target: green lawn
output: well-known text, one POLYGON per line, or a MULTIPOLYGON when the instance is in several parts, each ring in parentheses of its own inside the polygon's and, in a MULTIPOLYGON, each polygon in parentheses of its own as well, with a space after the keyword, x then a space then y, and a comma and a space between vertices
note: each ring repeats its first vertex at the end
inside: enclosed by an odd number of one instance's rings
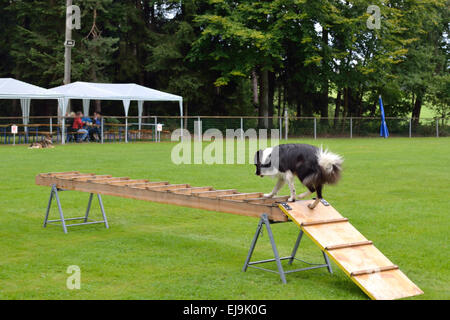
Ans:
MULTIPOLYGON (((34 185, 35 174, 44 172, 76 170, 118 176, 167 180, 173 183, 189 183, 194 186, 211 185, 218 188, 235 188, 241 191, 271 191, 274 180, 255 177, 253 165, 173 165, 170 159, 172 143, 139 144, 89 144, 58 146, 54 149, 29 150, 24 146, 1 146, 0 223, 0 299, 367 299, 364 293, 333 264, 335 273, 331 276, 324 268, 287 275, 288 285, 282 285, 278 275, 251 269, 244 274, 241 269, 258 221, 254 218, 152 203, 107 196, 102 197, 110 225, 109 231, 100 225, 74 227, 65 235, 59 226, 41 227, 50 189, 34 185), (66 289, 67 269, 71 264, 81 267, 81 290, 66 289)), ((390 139, 353 139, 301 140, 316 145, 323 144, 345 157, 343 178, 338 186, 325 188, 324 197, 347 218, 412 280, 426 293, 414 299, 450 299, 449 238, 450 138, 390 139)), ((288 255, 299 231, 293 223, 272 226, 282 255, 288 255)), ((64 192, 61 197, 66 216, 84 215, 88 194, 77 192, 64 192)), ((298 257, 322 263, 322 254, 306 236, 300 247, 298 257)), ((271 250, 266 232, 255 250, 255 259, 271 258, 271 250)), ((94 202, 92 214, 99 214, 98 204, 94 202)), ((51 215, 56 218, 57 211, 53 208, 51 215)), ((298 193, 303 190, 297 182, 298 193)), ((281 193, 287 194, 286 186, 281 193)))

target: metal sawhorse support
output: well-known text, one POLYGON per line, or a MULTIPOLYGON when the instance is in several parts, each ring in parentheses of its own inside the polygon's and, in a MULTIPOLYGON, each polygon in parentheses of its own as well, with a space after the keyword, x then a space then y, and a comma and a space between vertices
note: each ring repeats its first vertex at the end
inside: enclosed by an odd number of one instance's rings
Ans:
POLYGON ((100 221, 94 221, 89 219, 89 215, 92 201, 94 193, 91 193, 90 195, 86 212, 84 217, 70 218, 66 219, 64 217, 59 197, 58 192, 66 190, 57 188, 56 185, 52 185, 51 192, 48 204, 45 218, 43 227, 45 227, 49 224, 57 222, 61 222, 64 232, 67 233, 67 227, 72 226, 78 226, 83 225, 104 223, 105 227, 109 228, 102 200, 100 194, 97 194, 97 196, 102 214, 104 220, 100 221), (48 220, 50 210, 53 198, 55 196, 60 216, 60 219, 54 220, 48 220), (71 221, 73 220, 81 220, 85 221, 81 223, 70 224, 66 224, 66 221, 71 221))
POLYGON ((325 264, 321 264, 311 263, 295 258, 299 246, 303 235, 303 230, 300 231, 293 249, 291 255, 286 257, 280 257, 277 249, 271 228, 271 224, 280 223, 283 222, 278 222, 270 221, 267 214, 263 214, 259 222, 249 250, 248 255, 243 268, 244 273, 248 267, 252 267, 258 269, 279 274, 283 283, 287 284, 285 274, 319 268, 328 268, 329 273, 333 273, 331 265, 327 255, 322 251, 325 260, 325 264), (250 260, 256 245, 256 243, 264 225, 265 225, 275 258, 271 259, 263 260, 251 262, 250 260), (285 272, 281 263, 282 260, 289 260, 288 264, 291 265, 294 259, 305 263, 312 266, 304 268, 286 271, 285 272), (255 266, 255 265, 274 261, 276 262, 278 271, 271 270, 255 266))

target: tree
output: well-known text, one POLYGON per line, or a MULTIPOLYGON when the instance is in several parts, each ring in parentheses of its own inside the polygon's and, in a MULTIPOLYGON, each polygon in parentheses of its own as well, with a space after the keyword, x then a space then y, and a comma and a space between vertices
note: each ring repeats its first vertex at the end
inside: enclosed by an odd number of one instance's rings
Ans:
MULTIPOLYGON (((335 125, 340 117, 377 115, 377 95, 382 94, 387 116, 403 116, 411 113, 418 120, 423 103, 431 104, 440 116, 446 115, 448 108, 448 0, 275 0, 271 1, 229 0, 157 0, 145 1, 123 0, 78 0, 82 15, 82 28, 73 32, 76 43, 72 56, 72 79, 87 81, 133 82, 183 96, 188 114, 217 115, 261 115, 260 127, 271 127, 276 103, 280 114, 282 108, 289 110, 291 115, 327 117, 330 112, 335 116, 335 125), (380 29, 370 29, 366 26, 368 5, 380 6, 382 18, 380 29)), ((0 76, 11 76, 45 87, 60 85, 63 79, 65 6, 63 2, 54 0, 18 1, 0 0, 0 76)), ((154 113, 165 114, 167 109, 154 104, 151 109, 154 113)), ((114 113, 122 112, 121 105, 107 109, 114 113)))
POLYGON ((260 123, 261 127, 269 128, 269 73, 281 63, 282 58, 281 54, 280 38, 277 34, 276 16, 273 12, 274 4, 270 1, 263 1, 255 2, 247 0, 238 2, 230 1, 209 1, 210 7, 204 14, 197 16, 195 20, 202 30, 200 37, 196 40, 189 55, 192 61, 206 61, 213 65, 213 69, 219 71, 220 75, 215 82, 216 87, 226 86, 238 77, 250 79, 254 69, 260 74, 257 78, 259 82, 259 114, 264 117, 260 123))

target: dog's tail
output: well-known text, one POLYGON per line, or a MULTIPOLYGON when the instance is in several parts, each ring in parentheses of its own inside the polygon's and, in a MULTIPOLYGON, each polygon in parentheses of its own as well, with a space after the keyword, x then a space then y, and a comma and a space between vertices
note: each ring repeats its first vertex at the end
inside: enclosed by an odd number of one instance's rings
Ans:
POLYGON ((337 183, 340 178, 341 173, 342 169, 343 158, 340 156, 320 147, 317 153, 318 163, 322 170, 322 179, 324 183, 333 184, 337 183))

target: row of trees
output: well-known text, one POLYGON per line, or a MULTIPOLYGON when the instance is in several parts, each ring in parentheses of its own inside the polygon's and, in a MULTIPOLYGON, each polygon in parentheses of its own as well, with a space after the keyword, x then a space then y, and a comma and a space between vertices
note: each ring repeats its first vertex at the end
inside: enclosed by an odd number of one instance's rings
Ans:
MULTIPOLYGON (((72 54, 72 81, 132 82, 184 96, 186 114, 205 115, 250 115, 269 116, 281 114, 286 110, 292 115, 303 116, 319 115, 323 117, 377 116, 377 97, 381 93, 388 116, 411 115, 419 119, 423 104, 428 103, 444 116, 450 111, 450 81, 448 60, 449 0, 260 0, 177 0, 73 0, 82 9, 81 28, 73 33, 76 44, 72 54), (366 9, 371 5, 379 6, 381 14, 380 28, 369 28, 366 21, 374 19, 366 9)), ((64 49, 65 1, 50 0, 44 1, 0 0, 0 77, 10 76, 46 87, 61 85, 63 77, 64 49)), ((164 114, 167 109, 155 107, 150 113, 164 114)), ((260 126, 269 127, 272 123, 267 118, 261 120, 260 126)))

